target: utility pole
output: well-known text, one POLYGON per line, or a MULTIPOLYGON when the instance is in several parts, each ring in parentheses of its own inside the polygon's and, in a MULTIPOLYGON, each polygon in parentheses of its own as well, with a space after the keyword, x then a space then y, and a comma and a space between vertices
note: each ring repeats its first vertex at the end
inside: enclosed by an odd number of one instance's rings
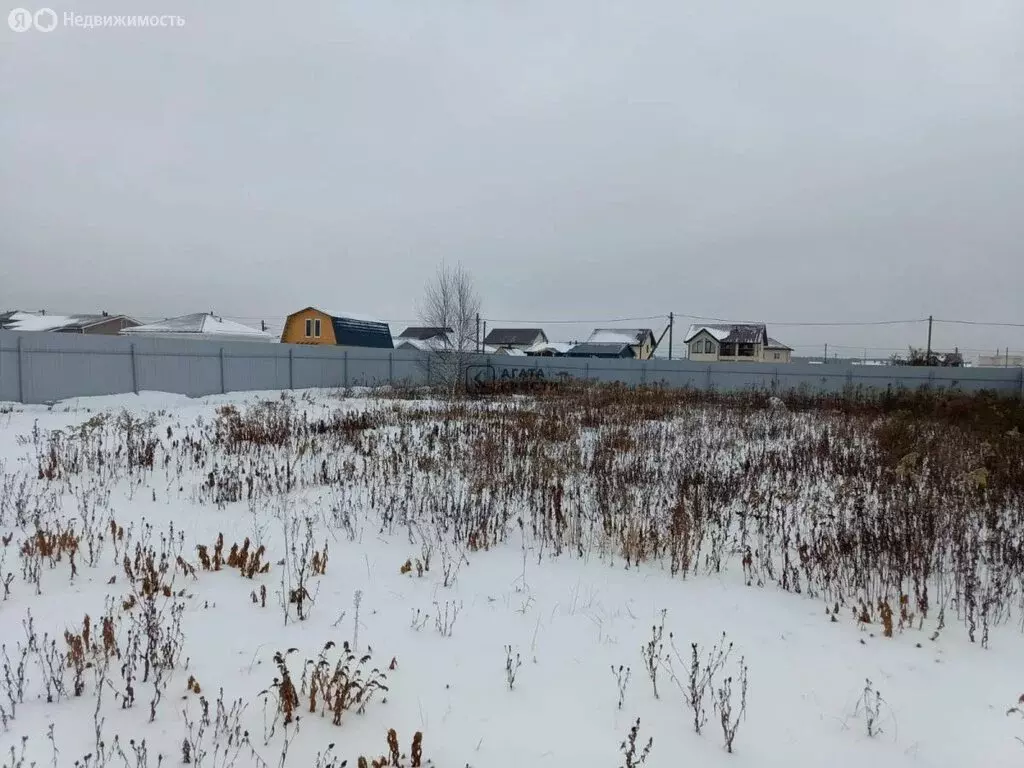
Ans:
POLYGON ((1009 368, 1009 347, 1006 348, 1005 367, 1009 368))
POLYGON ((476 352, 479 353, 480 351, 480 316, 478 312, 476 315, 476 352))
POLYGON ((928 319, 928 335, 926 357, 926 364, 930 364, 932 344, 932 329, 933 317, 930 315, 928 319))
POLYGON ((669 318, 669 340, 668 359, 672 361, 673 345, 674 314, 674 313, 670 311, 669 318))
POLYGON ((481 352, 485 351, 485 343, 487 332, 487 325, 486 320, 482 320, 482 329, 483 335, 482 337, 480 350, 481 352))
POLYGON ((828 345, 826 341, 824 348, 824 354, 823 363, 827 363, 828 361, 828 345))
POLYGON ((266 331, 266 324, 265 320, 261 320, 261 331, 266 331))

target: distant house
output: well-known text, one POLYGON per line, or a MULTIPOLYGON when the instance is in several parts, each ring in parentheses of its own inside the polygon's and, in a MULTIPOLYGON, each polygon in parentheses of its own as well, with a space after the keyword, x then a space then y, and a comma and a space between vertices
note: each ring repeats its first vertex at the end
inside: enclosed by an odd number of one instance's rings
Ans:
MULTIPOLYGON (((647 360, 652 357, 656 345, 656 341, 652 329, 595 329, 585 343, 589 345, 615 345, 620 346, 624 344, 630 346, 633 354, 629 356, 639 360, 647 360)), ((622 355, 612 355, 616 357, 622 357, 622 355)))
POLYGON ((684 339, 690 360, 705 362, 717 361, 787 363, 791 362, 792 348, 768 336, 766 326, 761 324, 714 324, 712 325, 691 325, 684 339))
POLYGON ((395 348, 389 327, 386 323, 350 313, 332 312, 312 307, 308 307, 287 316, 281 338, 282 343, 321 345, 334 345, 376 348, 395 348))
POLYGON ((111 315, 105 312, 99 314, 55 315, 39 312, 10 311, 0 314, 0 330, 25 331, 37 331, 99 335, 117 335, 122 329, 138 326, 139 322, 125 315, 111 315))
POLYGON ((489 332, 484 340, 484 345, 498 348, 517 349, 523 350, 541 343, 546 343, 548 339, 544 331, 538 328, 520 328, 516 329, 508 328, 496 328, 489 332))
POLYGON ((980 355, 978 361, 979 367, 1024 367, 1024 354, 1006 352, 1004 353, 997 353, 993 355, 980 355))
POLYGON ((120 335, 133 338, 156 338, 229 341, 275 342, 275 337, 263 331, 206 312, 189 314, 142 325, 126 328, 121 331, 120 335))
POLYGON ((565 353, 565 357, 582 358, 609 358, 632 359, 636 357, 635 347, 628 343, 610 343, 602 342, 596 343, 586 342, 572 347, 565 353))

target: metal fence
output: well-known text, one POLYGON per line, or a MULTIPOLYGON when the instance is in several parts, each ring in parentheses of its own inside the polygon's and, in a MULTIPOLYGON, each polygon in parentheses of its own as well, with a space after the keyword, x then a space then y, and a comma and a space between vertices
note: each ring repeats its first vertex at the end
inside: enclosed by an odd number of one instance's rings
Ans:
MULTIPOLYGON (((72 397, 128 393, 151 390, 195 396, 241 391, 372 386, 387 384, 420 386, 439 383, 429 355, 414 351, 237 342, 219 342, 0 331, 0 401, 47 403, 72 397)), ((687 361, 521 357, 482 354, 472 359, 471 381, 486 382, 521 378, 618 382, 633 386, 651 384, 722 391, 759 390, 840 393, 852 390, 918 389, 923 387, 967 391, 989 390, 1024 397, 1024 369, 992 368, 923 368, 825 364, 699 363, 687 361)))

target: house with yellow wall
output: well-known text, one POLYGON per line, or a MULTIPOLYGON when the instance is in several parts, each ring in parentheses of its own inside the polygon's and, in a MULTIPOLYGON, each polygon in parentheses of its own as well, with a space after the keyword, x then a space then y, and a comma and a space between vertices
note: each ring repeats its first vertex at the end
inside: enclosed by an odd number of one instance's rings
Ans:
POLYGON ((690 360, 701 362, 752 362, 787 363, 791 362, 792 348, 768 336, 765 324, 705 324, 703 325, 692 325, 684 338, 690 360))
POLYGON ((383 322, 348 313, 333 312, 310 306, 289 315, 286 319, 281 338, 281 343, 381 348, 394 348, 389 326, 383 322))

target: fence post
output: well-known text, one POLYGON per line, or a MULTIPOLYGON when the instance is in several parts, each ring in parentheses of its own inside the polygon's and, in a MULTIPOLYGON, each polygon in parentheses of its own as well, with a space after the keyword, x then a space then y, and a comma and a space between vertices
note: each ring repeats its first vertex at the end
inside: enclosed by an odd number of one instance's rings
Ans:
POLYGON ((706 373, 706 391, 712 391, 713 387, 712 369, 710 365, 708 365, 706 373))
POLYGON ((221 347, 219 353, 220 375, 221 389, 221 393, 226 394, 225 376, 224 349, 225 348, 221 347))
POLYGON ((393 369, 393 352, 389 352, 388 360, 389 376, 389 385, 393 386, 394 382, 393 369))
POLYGON ((136 395, 139 392, 137 367, 136 352, 136 346, 134 342, 130 346, 131 358, 133 391, 136 395))
POLYGON ((1021 400, 1024 400, 1024 366, 1022 366, 1019 371, 1018 382, 1019 380, 1019 396, 1021 400))
POLYGON ((288 351, 289 367, 288 371, 289 379, 289 389, 294 389, 293 365, 294 355, 294 347, 290 345, 288 351))
POLYGON ((589 361, 588 359, 585 363, 584 374, 584 380, 589 382, 590 378, 589 373, 590 368, 589 361))
MULTIPOLYGON (((426 386, 429 388, 431 385, 431 353, 426 353, 426 386)), ((1024 369, 1021 370, 1024 371, 1024 369)))
POLYGON ((18 394, 19 400, 23 405, 26 401, 25 398, 25 377, 24 370, 25 366, 23 344, 23 337, 19 335, 17 341, 18 377, 18 394))
POLYGON ((345 388, 347 389, 349 385, 349 373, 348 360, 349 354, 347 349, 343 353, 343 383, 345 388))

